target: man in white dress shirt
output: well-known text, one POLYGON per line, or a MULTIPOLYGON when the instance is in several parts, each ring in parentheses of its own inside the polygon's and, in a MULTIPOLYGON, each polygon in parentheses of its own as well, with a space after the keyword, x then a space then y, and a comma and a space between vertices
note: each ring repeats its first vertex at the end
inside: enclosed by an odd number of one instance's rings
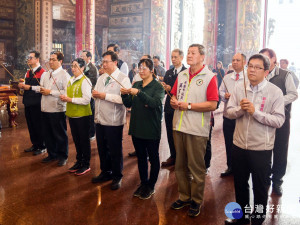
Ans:
POLYGON ((111 188, 112 190, 116 190, 120 188, 123 175, 122 173, 123 167, 122 140, 123 134, 123 128, 126 121, 126 109, 122 101, 120 91, 121 87, 130 88, 131 84, 128 76, 120 71, 117 66, 118 58, 117 54, 111 51, 108 51, 102 55, 103 59, 103 67, 106 73, 102 74, 98 79, 95 89, 91 92, 95 100, 95 113, 96 135, 101 171, 100 175, 93 178, 91 182, 96 183, 106 181, 112 179, 111 188))

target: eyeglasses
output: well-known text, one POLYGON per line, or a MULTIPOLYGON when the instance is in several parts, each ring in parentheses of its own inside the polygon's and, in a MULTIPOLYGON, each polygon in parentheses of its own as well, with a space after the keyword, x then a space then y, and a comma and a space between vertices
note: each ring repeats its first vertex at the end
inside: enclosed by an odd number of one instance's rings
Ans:
POLYGON ((140 70, 138 71, 144 71, 148 69, 149 71, 149 68, 144 66, 140 66, 138 69, 140 70))
POLYGON ((105 64, 110 63, 108 62, 112 62, 114 61, 103 60, 102 63, 105 64))
POLYGON ((27 60, 31 60, 32 59, 36 57, 29 56, 28 55, 27 60))
POLYGON ((257 66, 249 65, 248 66, 249 69, 253 69, 257 71, 258 70, 263 70, 265 69, 257 66))

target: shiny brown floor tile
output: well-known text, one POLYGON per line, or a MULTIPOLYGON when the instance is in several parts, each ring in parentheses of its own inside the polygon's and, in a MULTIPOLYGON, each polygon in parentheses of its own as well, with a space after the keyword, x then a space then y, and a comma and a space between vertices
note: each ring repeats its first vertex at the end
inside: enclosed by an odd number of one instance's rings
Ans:
MULTIPOLYGON (((222 129, 222 114, 217 114, 212 143, 213 147, 212 166, 206 180, 205 198, 201 213, 197 218, 188 218, 186 209, 176 211, 170 209, 170 204, 178 198, 176 180, 173 168, 160 170, 159 178, 157 182, 155 195, 149 200, 141 200, 131 196, 139 183, 136 158, 130 158, 126 155, 133 150, 131 139, 127 134, 127 126, 125 126, 123 143, 124 157, 124 177, 121 190, 110 191, 110 181, 102 185, 90 183, 91 178, 100 173, 98 154, 95 140, 92 144, 91 173, 78 177, 66 171, 75 162, 75 148, 69 131, 69 161, 65 167, 57 167, 55 162, 44 164, 40 162, 45 155, 33 156, 29 153, 24 153, 23 149, 30 146, 29 138, 23 112, 18 116, 19 127, 15 129, 7 128, 2 129, 2 139, 0 139, 0 225, 29 224, 58 225, 65 224, 107 224, 111 225, 128 224, 136 225, 141 224, 198 224, 213 225, 224 224, 225 215, 224 210, 226 204, 234 200, 234 189, 232 177, 222 179, 218 176, 226 167, 226 162, 222 129)), ((300 157, 300 120, 297 116, 300 112, 300 106, 297 101, 293 108, 293 113, 291 133, 289 163, 283 186, 284 194, 281 199, 270 194, 269 203, 274 205, 281 204, 281 212, 277 213, 275 208, 274 213, 269 215, 265 224, 291 225, 300 223, 300 189, 299 185, 300 157)), ((169 157, 165 129, 163 133, 160 149, 160 159, 164 160, 169 157)))

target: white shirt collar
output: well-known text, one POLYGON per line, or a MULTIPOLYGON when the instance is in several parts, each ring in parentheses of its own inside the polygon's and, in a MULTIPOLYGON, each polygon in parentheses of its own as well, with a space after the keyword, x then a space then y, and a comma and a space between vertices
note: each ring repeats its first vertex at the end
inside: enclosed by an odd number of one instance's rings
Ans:
POLYGON ((38 63, 36 67, 32 68, 33 72, 34 72, 40 67, 40 63, 38 63))
MULTIPOLYGON (((243 71, 242 71, 238 73, 235 71, 233 72, 232 73, 231 77, 234 81, 236 78, 236 74, 239 74, 239 80, 244 78, 244 76, 243 71)), ((246 75, 246 72, 245 73, 246 75)))
POLYGON ((257 85, 256 86, 252 86, 249 81, 249 84, 248 82, 247 89, 252 91, 255 92, 261 91, 267 84, 269 82, 265 79, 257 85))
POLYGON ((177 70, 177 75, 182 69, 183 65, 181 63, 181 66, 176 68, 174 68, 174 74, 177 70))
POLYGON ((53 71, 52 69, 52 74, 56 74, 62 70, 62 66, 60 66, 60 67, 53 71))
MULTIPOLYGON (((113 78, 117 79, 120 72, 119 68, 115 68, 117 69, 110 75, 109 75, 106 73, 104 74, 105 76, 103 80, 104 84, 106 81, 107 77, 113 77, 113 78)), ((114 79, 112 79, 109 81, 109 83, 113 82, 114 80, 114 79), (113 80, 113 81, 110 81, 112 80, 113 80)))

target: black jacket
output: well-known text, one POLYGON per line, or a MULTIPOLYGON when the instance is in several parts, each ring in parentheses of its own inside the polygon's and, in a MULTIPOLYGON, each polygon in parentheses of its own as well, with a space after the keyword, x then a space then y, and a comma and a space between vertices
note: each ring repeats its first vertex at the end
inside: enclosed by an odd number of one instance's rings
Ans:
MULTIPOLYGON (((164 81, 166 84, 171 86, 171 90, 172 89, 177 78, 178 74, 175 74, 174 72, 175 68, 173 68, 168 70, 167 70, 164 77, 164 81)), ((174 113, 174 109, 171 107, 170 102, 170 97, 168 94, 165 103, 164 112, 167 113, 174 113)), ((182 64, 182 68, 180 72, 186 69, 188 69, 183 65, 182 64)))

